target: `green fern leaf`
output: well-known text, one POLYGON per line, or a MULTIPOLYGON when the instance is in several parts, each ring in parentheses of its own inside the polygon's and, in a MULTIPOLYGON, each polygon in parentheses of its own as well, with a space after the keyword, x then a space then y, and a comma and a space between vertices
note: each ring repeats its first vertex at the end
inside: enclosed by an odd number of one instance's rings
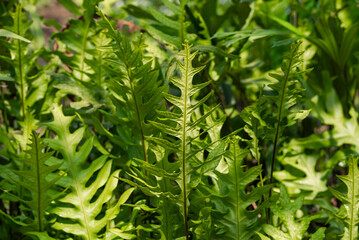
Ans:
POLYGON ((286 186, 290 194, 298 194, 301 190, 306 200, 314 200, 318 193, 327 191, 327 185, 326 187, 327 179, 324 177, 328 174, 329 170, 320 171, 316 170, 316 167, 319 156, 318 154, 312 154, 312 155, 301 153, 303 154, 292 154, 286 153, 279 157, 279 161, 285 166, 284 170, 274 172, 274 177, 286 186), (289 169, 292 169, 294 168, 306 175, 302 177, 295 176, 289 169))
POLYGON ((51 200, 47 193, 50 188, 61 176, 53 177, 50 181, 45 179, 49 176, 48 175, 57 170, 63 163, 49 165, 45 162, 53 155, 54 151, 46 151, 46 145, 41 141, 36 133, 32 132, 28 149, 24 151, 29 155, 29 158, 19 160, 26 165, 25 170, 19 171, 13 171, 23 179, 21 180, 12 179, 18 184, 29 190, 31 196, 31 200, 20 199, 23 203, 29 207, 32 212, 34 217, 33 222, 33 229, 40 232, 44 231, 47 222, 45 218, 45 212, 51 200))
POLYGON ((170 15, 167 15, 153 8, 148 8, 148 10, 143 10, 137 7, 131 6, 126 7, 127 10, 130 11, 134 8, 141 11, 144 11, 145 14, 138 15, 137 17, 143 20, 140 25, 150 34, 155 38, 161 41, 174 46, 180 50, 185 39, 189 39, 193 36, 187 33, 187 29, 191 24, 185 20, 186 16, 186 12, 185 7, 187 1, 180 1, 179 5, 173 3, 167 0, 162 0, 163 4, 174 14, 170 15))
POLYGON ((290 51, 284 54, 281 68, 282 70, 282 74, 276 74, 274 73, 268 74, 272 77, 278 81, 268 86, 273 89, 276 95, 272 96, 266 96, 271 98, 278 108, 277 117, 277 124, 282 126, 278 131, 282 130, 283 126, 282 122, 284 118, 289 118, 285 125, 289 126, 293 124, 295 120, 304 119, 309 113, 309 111, 299 110, 295 110, 291 108, 297 103, 300 98, 302 93, 304 90, 297 87, 299 76, 305 72, 303 71, 299 71, 300 65, 302 62, 301 57, 303 53, 299 50, 300 48, 301 42, 296 42, 291 45, 290 51))
POLYGON ((110 73, 111 79, 110 90, 111 98, 115 108, 112 113, 105 114, 109 118, 115 118, 124 128, 117 128, 117 133, 113 134, 101 127, 99 122, 95 120, 97 127, 115 143, 121 147, 126 146, 125 151, 128 155, 128 159, 137 158, 143 159, 146 163, 148 161, 146 136, 153 135, 153 127, 147 121, 155 118, 156 114, 155 110, 159 110, 164 107, 163 104, 159 104, 163 99, 162 92, 169 88, 165 86, 161 86, 162 81, 158 81, 159 74, 158 70, 152 70, 152 61, 145 63, 144 50, 146 48, 143 35, 140 35, 136 41, 130 42, 127 38, 122 36, 119 31, 115 30, 107 18, 100 11, 99 13, 103 19, 103 26, 106 27, 108 37, 114 41, 112 45, 116 57, 107 58, 106 70, 110 73))
MULTIPOLYGON (((176 180, 181 189, 181 199, 180 204, 183 215, 186 233, 186 238, 188 238, 188 227, 187 223, 189 202, 188 200, 188 196, 194 183, 191 184, 191 174, 193 170, 191 163, 194 159, 194 155, 193 140, 199 136, 199 126, 193 122, 192 117, 194 113, 209 97, 212 94, 210 93, 195 103, 191 102, 191 97, 210 83, 206 83, 194 85, 193 80, 194 75, 201 71, 205 66, 193 68, 192 62, 198 52, 190 53, 190 46, 187 41, 184 45, 184 51, 179 53, 179 57, 183 58, 183 63, 177 58, 177 64, 181 74, 181 78, 172 78, 171 80, 174 85, 179 88, 181 92, 181 96, 175 96, 165 93, 164 98, 178 108, 171 114, 161 112, 157 112, 164 118, 161 118, 161 122, 157 121, 157 122, 152 121, 151 124, 169 136, 175 137, 178 141, 174 140, 170 140, 170 143, 162 146, 170 145, 172 149, 177 149, 176 151, 180 165, 180 175, 176 180)), ((161 144, 161 141, 154 141, 161 144)))
POLYGON ((69 117, 64 115, 60 106, 55 106, 52 112, 55 121, 45 124, 49 127, 57 134, 57 138, 53 139, 46 139, 46 142, 63 156, 64 166, 64 170, 68 173, 58 183, 64 187, 68 187, 68 193, 57 201, 62 204, 55 206, 52 212, 61 218, 52 226, 56 229, 65 231, 89 240, 99 238, 98 234, 110 221, 114 219, 119 211, 119 204, 107 208, 105 213, 101 212, 102 208, 112 197, 112 193, 117 185, 118 181, 119 169, 111 173, 112 164, 111 160, 107 161, 107 156, 104 155, 91 162, 89 166, 84 168, 87 159, 93 147, 93 138, 88 139, 81 147, 79 145, 83 138, 85 127, 78 128, 75 132, 71 133, 69 129, 70 125, 75 116, 69 117), (90 178, 97 173, 97 175, 93 182, 89 184, 90 178), (66 219, 66 221, 61 221, 60 219, 66 219), (103 190, 98 193, 101 188, 103 190), (64 204, 69 206, 61 206, 64 204))
MULTIPOLYGON (((298 220, 295 220, 295 216, 297 211, 302 207, 304 198, 302 195, 293 202, 292 202, 284 185, 281 185, 280 190, 279 204, 272 204, 270 207, 274 214, 280 218, 283 223, 286 230, 284 233, 280 228, 267 224, 263 224, 263 229, 266 234, 270 236, 274 239, 283 240, 301 240, 306 232, 308 228, 311 221, 319 217, 319 215, 304 216, 298 220)), ((318 239, 322 239, 322 234, 319 234, 324 230, 317 230, 320 231, 313 236, 318 236, 318 239)), ((262 239, 266 239, 266 238, 260 235, 262 239)))
POLYGON ((257 179, 261 171, 261 165, 253 167, 244 172, 242 166, 243 160, 250 151, 239 148, 239 137, 233 137, 230 142, 229 152, 225 156, 228 166, 225 166, 229 173, 223 173, 219 171, 215 171, 221 185, 226 186, 226 190, 218 195, 222 196, 223 205, 226 206, 224 211, 229 211, 220 222, 229 229, 225 235, 226 239, 237 239, 235 240, 249 239, 254 233, 254 232, 259 230, 261 223, 263 223, 264 218, 260 219, 257 218, 258 214, 262 212, 262 210, 265 205, 264 203, 261 205, 253 212, 248 211, 247 208, 249 206, 254 202, 261 200, 263 194, 268 192, 271 186, 267 185, 263 187, 256 187, 251 193, 246 194, 247 185, 257 179))
POLYGON ((24 152, 29 146, 29 142, 32 135, 32 131, 36 129, 37 127, 38 120, 36 120, 34 116, 34 112, 28 111, 26 111, 24 121, 19 122, 19 126, 20 125, 22 130, 22 134, 15 134, 13 135, 16 140, 20 145, 21 148, 24 152))
POLYGON ((345 224, 344 235, 342 239, 347 240, 351 240, 358 239, 358 234, 359 214, 358 216, 359 208, 359 185, 358 183, 359 179, 358 158, 351 157, 348 161, 349 170, 347 175, 341 176, 337 176, 347 187, 348 191, 346 194, 339 191, 331 187, 328 187, 333 195, 343 203, 338 214, 334 215, 339 219, 345 224))
POLYGON ((305 71, 298 71, 301 61, 302 52, 299 51, 301 42, 294 42, 291 46, 290 51, 284 54, 282 64, 282 74, 269 74, 278 81, 268 86, 275 92, 270 96, 266 96, 266 99, 270 99, 277 105, 278 109, 276 113, 276 123, 269 133, 272 135, 274 145, 271 163, 270 182, 271 184, 273 179, 274 161, 276 154, 278 141, 285 127, 292 125, 299 119, 304 119, 309 114, 309 110, 296 110, 292 108, 298 101, 301 95, 304 90, 297 87, 299 76, 305 71))

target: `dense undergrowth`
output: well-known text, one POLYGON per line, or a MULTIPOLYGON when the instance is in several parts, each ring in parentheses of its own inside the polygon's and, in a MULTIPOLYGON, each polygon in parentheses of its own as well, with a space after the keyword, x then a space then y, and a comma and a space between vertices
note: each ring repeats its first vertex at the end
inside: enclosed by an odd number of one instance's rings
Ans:
POLYGON ((44 20, 37 12, 42 5, 55 3, 47 0, 6 0, 0 2, 0 79, 1 83, 0 120, 0 239, 220 239, 233 240, 262 239, 288 240, 311 239, 358 239, 359 209, 359 171, 358 167, 359 135, 358 117, 359 43, 359 2, 355 0, 257 0, 134 1, 96 0, 63 0, 59 1, 73 16, 64 27, 52 19, 44 20), (56 30, 49 39, 42 33, 45 24, 56 30))

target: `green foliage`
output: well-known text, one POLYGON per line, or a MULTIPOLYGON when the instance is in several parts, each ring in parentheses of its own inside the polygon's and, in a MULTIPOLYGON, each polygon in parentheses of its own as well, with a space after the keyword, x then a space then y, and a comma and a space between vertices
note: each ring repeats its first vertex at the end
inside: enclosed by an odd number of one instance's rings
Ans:
POLYGON ((135 6, 127 6, 126 10, 132 14, 140 18, 144 18, 148 21, 142 23, 145 28, 153 37, 172 45, 181 50, 183 41, 190 37, 187 33, 186 29, 187 29, 190 23, 185 21, 185 12, 186 0, 181 0, 179 6, 172 2, 168 0, 162 0, 163 4, 172 12, 176 19, 174 21, 171 16, 167 16, 159 11, 152 7, 148 8, 148 13, 143 14, 143 10, 135 6))
POLYGON ((115 109, 112 114, 106 113, 105 116, 111 119, 117 118, 118 123, 121 125, 117 127, 118 134, 114 135, 107 131, 100 124, 95 117, 94 122, 98 122, 97 126, 116 144, 122 147, 127 146, 123 149, 129 154, 130 159, 134 157, 143 159, 148 163, 146 136, 150 135, 153 131, 147 121, 154 118, 155 109, 160 107, 159 103, 163 100, 162 94, 167 88, 161 85, 161 81, 158 81, 159 71, 151 69, 152 61, 143 62, 146 60, 143 51, 145 47, 143 35, 139 36, 138 40, 131 43, 117 31, 115 31, 113 27, 106 17, 100 12, 104 20, 104 25, 108 30, 107 35, 114 40, 113 48, 116 58, 112 57, 106 58, 106 70, 110 73, 111 79, 110 89, 112 102, 115 109))
POLYGON ((348 175, 338 176, 339 179, 346 185, 347 189, 347 193, 343 193, 331 187, 330 190, 333 195, 343 203, 339 210, 334 216, 344 222, 345 226, 343 238, 342 239, 358 239, 358 226, 359 222, 358 209, 359 205, 358 204, 358 198, 359 196, 357 180, 358 182, 358 159, 352 156, 348 161, 348 168, 349 166, 348 175))
POLYGON ((178 108, 179 112, 175 108, 174 112, 158 111, 158 114, 162 116, 161 122, 151 121, 151 124, 162 131, 162 132, 179 140, 168 141, 164 139, 160 140, 157 138, 152 138, 150 139, 166 148, 169 148, 177 154, 180 167, 180 173, 176 180, 181 189, 180 204, 181 202, 181 210, 184 220, 186 235, 186 240, 188 237, 188 225, 187 221, 189 204, 188 197, 191 190, 195 185, 190 181, 192 181, 191 177, 193 169, 191 163, 196 154, 203 149, 194 149, 191 144, 195 139, 199 137, 199 124, 212 112, 210 111, 195 121, 191 121, 193 113, 210 97, 211 93, 208 94, 197 102, 195 104, 191 103, 191 97, 209 84, 209 82, 202 83, 194 85, 193 80, 194 75, 200 72, 205 66, 197 67, 192 67, 192 63, 197 53, 190 53, 190 46, 187 41, 184 45, 184 50, 177 55, 183 58, 183 62, 177 59, 177 64, 181 74, 181 78, 171 78, 171 82, 180 89, 181 93, 180 97, 165 93, 164 94, 165 99, 178 108))
POLYGON ((286 154, 280 157, 279 161, 283 164, 286 169, 279 171, 274 172, 274 177, 284 184, 287 188, 289 192, 299 194, 297 193, 301 193, 309 200, 313 200, 321 192, 325 192, 327 189, 325 176, 327 175, 329 170, 317 171, 316 168, 317 160, 319 157, 318 153, 314 155, 300 154, 294 155, 286 154), (298 172, 291 171, 291 169, 296 169, 298 172))
POLYGON ((263 213, 264 204, 258 205, 256 209, 252 211, 248 211, 247 209, 252 203, 260 202, 263 194, 268 193, 271 186, 267 185, 263 187, 254 188, 248 195, 246 192, 247 185, 257 179, 261 171, 261 165, 255 166, 246 171, 243 170, 243 160, 248 153, 248 150, 241 149, 239 146, 238 137, 233 137, 230 141, 230 145, 228 153, 225 158, 227 160, 227 164, 228 173, 223 173, 219 171, 215 172, 221 185, 226 186, 220 194, 224 208, 227 213, 220 222, 228 228, 228 232, 223 236, 227 239, 250 239, 254 233, 254 232, 259 230, 261 225, 265 219, 264 217, 258 218, 259 213, 263 216, 264 212, 263 213))
MULTIPOLYGON (((290 199, 287 191, 283 184, 281 185, 280 190, 279 204, 274 204, 270 206, 271 211, 280 219, 284 227, 284 231, 272 225, 264 224, 263 227, 264 232, 270 236, 274 239, 289 239, 294 240, 303 239, 304 235, 306 232, 310 222, 314 219, 318 218, 320 216, 316 215, 302 217, 299 221, 295 220, 295 216, 298 210, 302 207, 303 201, 303 197, 299 197, 292 203, 290 199)), ((323 239, 323 236, 318 236, 319 232, 314 239, 323 239)), ((260 234, 262 240, 265 239, 269 239, 260 234)), ((321 232, 324 230, 317 230, 321 232)))
POLYGON ((58 139, 46 139, 46 142, 63 156, 64 163, 63 168, 68 174, 61 179, 60 184, 64 187, 68 188, 66 195, 58 200, 59 203, 70 204, 69 206, 56 206, 51 212, 59 216, 64 221, 59 220, 52 226, 56 229, 64 231, 88 239, 98 239, 97 235, 110 221, 114 219, 119 211, 119 207, 129 196, 129 192, 123 193, 126 197, 124 201, 119 201, 113 205, 107 203, 112 197, 112 193, 117 186, 119 170, 115 171, 111 173, 112 161, 107 161, 107 156, 103 155, 95 160, 88 166, 84 168, 84 165, 93 147, 93 138, 88 139, 77 151, 79 144, 83 137, 85 128, 81 127, 71 134, 69 127, 74 117, 64 116, 60 106, 55 106, 52 112, 55 121, 45 124, 49 127, 57 134, 58 139), (101 213, 104 205, 107 205, 105 212, 101 213), (91 180, 95 173, 96 178, 91 180))
POLYGON ((285 127, 293 125, 298 120, 306 118, 310 111, 306 110, 298 110, 293 108, 297 103, 298 99, 301 95, 302 89, 296 86, 298 83, 298 78, 303 72, 298 71, 298 67, 300 66, 302 52, 299 52, 300 42, 291 43, 290 51, 284 54, 281 68, 282 70, 282 75, 273 73, 269 75, 278 81, 268 86, 274 91, 273 95, 266 96, 270 99, 277 105, 278 109, 275 115, 276 119, 276 123, 273 129, 273 133, 270 129, 269 136, 273 135, 274 142, 272 158, 271 169, 270 183, 272 183, 275 157, 277 149, 277 145, 280 137, 285 127))
POLYGON ((0 3, 0 239, 169 239, 346 239, 358 239, 357 172, 358 141, 359 17, 357 1, 279 1, 156 0, 152 1, 78 0, 7 0, 0 3))
POLYGON ((19 159, 19 161, 25 164, 26 168, 21 171, 15 171, 13 172, 21 178, 14 178, 10 177, 15 183, 29 191, 24 193, 20 196, 14 196, 15 198, 20 200, 24 205, 25 209, 31 211, 33 216, 29 223, 23 220, 26 224, 27 232, 33 231, 44 232, 47 222, 45 216, 45 212, 53 198, 49 196, 48 191, 52 185, 58 181, 61 176, 62 175, 52 176, 50 180, 47 179, 48 175, 57 170, 63 163, 48 165, 49 159, 54 153, 53 151, 47 151, 46 146, 41 140, 35 132, 32 132, 30 141, 32 142, 28 146, 28 150, 25 150, 29 157, 25 159, 19 159), (27 198, 29 194, 30 199, 27 198))

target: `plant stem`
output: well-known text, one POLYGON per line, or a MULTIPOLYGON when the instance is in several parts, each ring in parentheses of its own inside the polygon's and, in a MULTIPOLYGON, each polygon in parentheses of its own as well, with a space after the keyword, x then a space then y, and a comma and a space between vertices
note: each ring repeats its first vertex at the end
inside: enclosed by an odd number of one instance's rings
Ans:
MULTIPOLYGON (((240 202, 240 193, 238 183, 238 159, 236 159, 237 154, 236 151, 236 146, 234 146, 234 151, 233 158, 234 156, 233 162, 234 160, 235 182, 236 200, 236 222, 237 236, 240 236, 240 227, 239 229, 240 223, 240 212, 239 208, 240 202)), ((234 143, 234 145, 237 144, 239 143, 234 143)))
POLYGON ((41 188, 41 184, 40 173, 41 175, 40 168, 40 161, 38 153, 39 149, 37 136, 36 138, 34 134, 33 140, 35 145, 36 152, 35 150, 36 157, 36 161, 37 167, 36 165, 36 170, 37 182, 36 180, 37 186, 37 209, 38 231, 41 232, 43 231, 42 226, 42 217, 41 204, 42 202, 40 201, 41 197, 41 192, 42 194, 41 188))
MULTIPOLYGON (((24 122, 25 116, 25 83, 23 74, 22 55, 22 47, 21 40, 15 40, 17 41, 18 59, 18 71, 20 83, 21 100, 22 112, 22 119, 24 122)), ((22 9, 21 5, 18 5, 17 10, 16 17, 17 15, 17 34, 21 36, 21 29, 22 13, 22 9)))
POLYGON ((181 135, 182 141, 181 151, 182 153, 182 173, 183 195, 183 214, 184 218, 185 232, 186 240, 190 239, 189 238, 188 226, 187 217, 187 196, 186 175, 186 154, 187 138, 186 134, 187 126, 187 109, 188 87, 188 83, 189 79, 188 78, 189 71, 188 67, 190 63, 189 60, 190 50, 187 48, 185 48, 186 53, 186 57, 184 58, 186 71, 186 78, 184 95, 183 99, 184 99, 183 115, 182 126, 182 137, 181 135))
MULTIPOLYGON (((254 128, 255 134, 257 141, 255 145, 255 157, 257 161, 259 167, 260 163, 260 155, 259 151, 258 142, 259 142, 257 136, 258 132, 258 128, 259 120, 257 119, 255 119, 255 126, 254 128)), ((262 94, 262 88, 260 88, 259 97, 259 99, 257 105, 257 113, 259 113, 261 104, 262 94)), ((260 175, 260 185, 263 186, 264 186, 263 175, 262 177, 262 172, 261 170, 259 177, 260 175)))
MULTIPOLYGON (((9 131, 9 124, 7 115, 6 111, 5 102, 4 94, 5 94, 4 88, 1 86, 0 85, 1 91, 1 96, 3 107, 2 113, 4 120, 4 122, 7 134, 9 131)), ((3 81, 3 83, 5 87, 5 83, 3 81)))
POLYGON ((86 50, 86 46, 88 35, 89 30, 90 28, 91 20, 88 20, 90 21, 86 24, 86 28, 85 33, 82 40, 82 48, 81 59, 80 78, 81 82, 83 81, 85 64, 86 50))
POLYGON ((98 79, 98 83, 99 87, 101 87, 102 81, 102 57, 103 59, 102 54, 102 52, 100 51, 98 51, 98 55, 99 59, 98 68, 99 75, 98 79))
POLYGON ((181 45, 184 41, 184 30, 185 32, 184 25, 184 15, 186 2, 185 0, 181 0, 180 3, 181 8, 180 23, 180 37, 181 45))
MULTIPOLYGON (((269 184, 272 184, 273 182, 274 162, 276 154, 278 141, 279 135, 280 123, 282 118, 282 114, 285 97, 285 93, 288 80, 289 80, 289 76, 294 56, 296 54, 297 50, 298 49, 294 49, 290 58, 289 62, 288 67, 285 73, 284 84, 281 90, 281 96, 277 121, 276 126, 274 142, 273 149, 272 157, 271 161, 270 180, 269 184)), ((267 209, 267 223, 271 222, 270 213, 270 211, 268 207, 267 209)), ((269 199, 272 195, 272 187, 269 192, 269 199)), ((300 47, 299 46, 298 44, 296 48, 300 47)))
MULTIPOLYGON (((289 77, 291 67, 294 56, 296 54, 296 50, 297 49, 293 50, 292 55, 289 62, 287 71, 285 74, 284 84, 282 89, 281 90, 281 96, 278 115, 276 126, 276 128, 274 142, 272 157, 271 164, 270 180, 270 184, 272 184, 273 180, 274 164, 274 162, 276 154, 277 147, 279 135, 280 123, 282 116, 282 114, 284 102, 286 88, 289 77)), ((271 195, 271 190, 269 193, 269 198, 271 195)), ((297 47, 298 48, 299 44, 297 47)))

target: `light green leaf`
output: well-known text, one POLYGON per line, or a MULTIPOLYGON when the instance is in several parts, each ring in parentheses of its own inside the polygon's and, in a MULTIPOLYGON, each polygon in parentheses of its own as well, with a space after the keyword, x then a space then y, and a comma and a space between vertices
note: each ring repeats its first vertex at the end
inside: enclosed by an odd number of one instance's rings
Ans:
POLYGON ((302 240, 308 228, 311 221, 319 217, 319 215, 310 215, 302 217, 297 220, 295 219, 296 211, 302 207, 303 201, 303 195, 293 201, 290 199, 287 191, 284 185, 281 185, 280 190, 279 204, 273 204, 269 207, 275 215, 279 217, 285 227, 286 232, 282 231, 280 227, 275 227, 271 225, 267 224, 263 225, 263 229, 266 234, 270 236, 274 239, 283 240, 302 240))
POLYGON ((5 74, 1 73, 0 74, 0 81, 11 81, 11 82, 15 81, 15 79, 5 74))
POLYGON ((338 175, 337 177, 342 181, 343 181, 347 188, 347 193, 342 193, 331 187, 328 188, 334 196, 342 202, 342 205, 338 214, 335 214, 336 217, 343 222, 345 226, 343 240, 353 240, 358 238, 358 234, 359 214, 358 216, 359 208, 359 178, 358 157, 351 157, 348 161, 349 170, 347 175, 338 175))
POLYGON ((55 121, 45 124, 49 127, 57 134, 57 138, 46 140, 52 148, 58 151, 63 157, 65 169, 68 173, 60 184, 68 187, 68 193, 57 201, 66 204, 70 204, 69 208, 62 205, 57 205, 51 212, 65 219, 78 222, 80 224, 72 224, 67 221, 56 221, 53 228, 67 232, 88 239, 98 239, 97 235, 101 229, 111 222, 114 217, 118 214, 120 205, 127 199, 129 194, 133 189, 126 192, 122 199, 115 206, 107 205, 105 214, 101 214, 102 209, 113 196, 113 192, 117 186, 118 181, 119 169, 111 173, 112 165, 112 160, 107 161, 107 156, 104 155, 91 162, 89 166, 83 167, 93 147, 93 138, 88 139, 82 146, 79 145, 83 138, 85 130, 83 126, 71 133, 69 129, 71 123, 74 117, 65 117, 60 106, 55 106, 52 112, 55 121), (89 182, 95 173, 96 178, 89 185, 89 182), (99 192, 96 199, 94 195, 99 192))
POLYGON ((59 175, 50 181, 46 180, 47 176, 58 169, 62 163, 48 166, 46 162, 53 154, 53 151, 45 151, 46 145, 41 141, 36 133, 32 132, 30 141, 32 142, 28 144, 28 148, 24 151, 29 154, 29 158, 19 160, 29 167, 29 170, 13 171, 18 175, 22 177, 21 180, 13 179, 16 183, 26 188, 30 191, 31 195, 31 200, 21 199, 25 204, 30 207, 34 217, 32 224, 33 226, 33 230, 41 232, 45 230, 46 224, 45 212, 49 204, 52 199, 50 197, 47 193, 49 189, 61 176, 59 175))
POLYGON ((17 39, 25 42, 30 43, 31 41, 15 33, 5 29, 0 29, 0 37, 7 37, 17 39))
POLYGON ((228 229, 224 238, 233 240, 242 239, 244 240, 249 239, 254 235, 255 231, 259 231, 264 218, 258 219, 257 217, 259 213, 264 214, 261 208, 265 207, 268 202, 264 203, 255 210, 251 212, 246 209, 253 203, 261 199, 263 194, 267 193, 271 187, 270 185, 254 188, 248 195, 246 192, 247 185, 257 179, 261 171, 261 166, 252 167, 246 171, 243 171, 242 164, 244 159, 249 152, 248 150, 239 148, 239 137, 232 137, 228 154, 225 156, 228 166, 228 173, 222 173, 216 170, 215 172, 222 186, 226 186, 225 192, 221 193, 222 197, 221 205, 225 206, 225 211, 228 212, 220 221, 228 229))

